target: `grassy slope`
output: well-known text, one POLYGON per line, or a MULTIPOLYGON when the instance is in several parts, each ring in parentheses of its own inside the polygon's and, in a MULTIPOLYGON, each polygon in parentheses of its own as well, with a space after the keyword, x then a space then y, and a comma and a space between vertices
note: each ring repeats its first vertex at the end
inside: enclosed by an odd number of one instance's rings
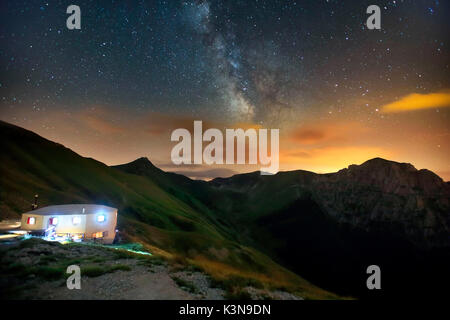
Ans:
MULTIPOLYGON (((98 203, 117 207, 120 213, 119 226, 128 239, 144 243, 155 252, 168 257, 179 257, 204 269, 216 279, 223 280, 234 275, 255 279, 270 287, 282 287, 290 291, 299 293, 306 298, 331 298, 335 296, 316 287, 285 269, 257 250, 242 245, 235 241, 239 237, 231 224, 226 224, 224 218, 218 219, 213 206, 209 206, 205 198, 206 190, 199 186, 188 192, 189 182, 179 176, 153 181, 149 177, 125 172, 116 168, 111 168, 98 161, 82 157, 61 145, 49 141, 31 132, 0 121, 1 148, 0 161, 0 218, 17 217, 24 211, 28 211, 34 195, 39 193, 39 204, 43 206, 53 204, 76 203, 98 203), (206 205, 200 200, 205 200, 206 205)), ((214 197, 221 197, 218 192, 214 197)))

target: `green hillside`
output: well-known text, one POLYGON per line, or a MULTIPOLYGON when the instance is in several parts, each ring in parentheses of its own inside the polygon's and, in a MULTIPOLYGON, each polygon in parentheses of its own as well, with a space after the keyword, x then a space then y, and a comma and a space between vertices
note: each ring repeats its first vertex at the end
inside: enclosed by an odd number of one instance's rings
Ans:
POLYGON ((332 298, 336 296, 318 288, 276 263, 266 255, 242 242, 235 241, 241 238, 234 225, 228 222, 225 216, 216 211, 217 205, 213 205, 207 199, 220 199, 224 204, 223 208, 229 208, 233 201, 228 196, 228 192, 218 192, 203 182, 195 182, 183 176, 165 173, 155 167, 147 160, 142 161, 152 170, 145 170, 145 174, 137 172, 127 172, 126 168, 109 167, 102 163, 92 159, 82 157, 64 146, 47 140, 31 132, 4 122, 0 122, 1 145, 0 164, 0 218, 18 218, 22 212, 28 211, 35 194, 39 194, 39 206, 72 203, 96 203, 117 207, 119 211, 119 229, 124 240, 141 242, 153 252, 171 259, 177 259, 198 266, 215 278, 221 280, 238 277, 252 280, 272 288, 281 288, 298 293, 307 298, 332 298))
POLYGON ((236 175, 229 178, 218 178, 209 182, 193 181, 183 176, 164 172, 154 166, 146 159, 139 159, 131 163, 115 167, 123 171, 149 178, 167 191, 209 212, 222 224, 233 230, 232 237, 240 243, 244 243, 266 254, 285 266, 322 287, 344 295, 372 296, 365 286, 366 268, 375 262, 383 267, 384 275, 393 282, 382 292, 385 297, 394 297, 399 294, 416 295, 429 290, 440 277, 444 277, 450 264, 449 239, 450 213, 449 202, 450 188, 440 177, 427 170, 416 170, 412 165, 375 158, 359 166, 353 166, 331 174, 320 174, 304 171, 281 172, 273 176, 263 176, 258 172, 236 175), (412 277, 418 278, 414 283, 409 282, 412 277))
POLYGON ((328 174, 317 174, 305 171, 280 172, 272 176, 262 176, 257 172, 216 179, 209 182, 192 180, 182 175, 162 171, 144 157, 127 164, 109 167, 95 160, 81 157, 69 149, 16 126, 0 122, 1 145, 0 164, 0 218, 19 217, 22 212, 29 210, 35 193, 39 194, 39 206, 72 203, 97 203, 119 208, 119 234, 124 241, 142 243, 152 252, 171 260, 200 267, 218 281, 243 285, 255 282, 266 287, 282 289, 297 293, 306 298, 337 298, 330 291, 342 296, 373 297, 377 293, 368 291, 365 285, 367 266, 377 263, 383 271, 384 287, 382 294, 385 298, 403 295, 419 296, 425 292, 431 297, 434 293, 432 287, 446 277, 450 264, 450 206, 450 185, 429 170, 416 170, 411 164, 394 162, 378 158, 328 174))

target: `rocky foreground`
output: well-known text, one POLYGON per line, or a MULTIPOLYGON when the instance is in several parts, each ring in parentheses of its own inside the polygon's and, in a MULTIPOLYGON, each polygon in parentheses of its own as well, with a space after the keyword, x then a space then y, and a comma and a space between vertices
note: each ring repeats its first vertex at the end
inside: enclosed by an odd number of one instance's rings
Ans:
POLYGON ((247 286, 244 281, 240 287, 236 280, 233 288, 226 284, 212 280, 207 274, 191 266, 181 265, 152 256, 143 256, 122 250, 117 250, 97 245, 74 244, 64 245, 32 239, 10 244, 0 244, 1 261, 0 290, 2 299, 14 299, 103 300, 129 299, 134 300, 148 299, 153 300, 169 300, 173 299, 192 300, 204 299, 211 300, 236 299, 262 299, 297 300, 302 298, 286 292, 269 290, 247 286), (68 289, 66 283, 68 275, 66 271, 68 265, 79 265, 81 269, 81 289, 68 289))

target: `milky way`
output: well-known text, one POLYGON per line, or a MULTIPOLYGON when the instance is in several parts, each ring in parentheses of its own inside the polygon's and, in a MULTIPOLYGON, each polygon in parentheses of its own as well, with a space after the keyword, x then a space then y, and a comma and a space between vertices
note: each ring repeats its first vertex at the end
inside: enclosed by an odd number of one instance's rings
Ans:
POLYGON ((243 116, 245 120, 253 120, 254 107, 249 101, 245 94, 248 88, 248 82, 243 73, 242 58, 239 46, 236 43, 236 37, 233 30, 225 30, 221 33, 214 24, 209 2, 205 1, 193 2, 183 4, 188 21, 194 30, 201 38, 208 53, 208 57, 211 59, 209 67, 214 76, 215 81, 214 85, 228 111, 230 116, 240 120, 243 116))
MULTIPOLYGON (((67 30, 67 1, 1 1, 0 20, 0 118, 36 131, 49 138, 62 140, 78 151, 111 162, 128 160, 152 147, 132 138, 137 127, 144 127, 143 132, 162 132, 155 121, 142 124, 141 119, 160 119, 155 114, 231 124, 243 123, 281 129, 281 135, 289 135, 291 130, 320 132, 324 139, 331 139, 333 130, 344 131, 344 127, 362 129, 338 140, 316 141, 314 145, 284 143, 295 154, 304 156, 291 160, 297 168, 325 155, 325 148, 352 148, 362 156, 351 160, 352 151, 328 151, 326 159, 333 161, 335 153, 345 152, 351 161, 377 154, 408 161, 417 161, 423 165, 450 172, 450 167, 443 165, 448 152, 449 109, 445 102, 436 108, 399 115, 382 112, 384 106, 411 96, 429 98, 450 91, 448 31, 450 26, 449 1, 385 1, 381 3, 381 30, 368 30, 366 9, 373 1, 279 1, 275 0, 193 1, 75 1, 81 9, 82 30, 67 30), (407 143, 419 143, 418 151, 400 151, 407 143), (109 154, 124 145, 134 150, 123 150, 124 158, 109 154), (100 146, 106 150, 102 155, 91 154, 100 146)), ((169 141, 164 137, 148 137, 146 141, 169 141)), ((336 169, 337 165, 323 165, 322 170, 336 169)), ((160 151, 158 157, 163 159, 167 153, 160 151)))
POLYGON ((114 1, 78 1, 82 11, 83 28, 79 31, 69 31, 65 26, 65 2, 5 1, 2 5, 1 54, 2 72, 1 76, 2 106, 12 108, 25 105, 41 111, 57 106, 69 110, 83 107, 87 104, 118 105, 134 112, 145 110, 160 110, 259 122, 287 115, 291 119, 294 111, 298 117, 313 113, 344 112, 352 116, 364 114, 374 118, 378 106, 412 92, 423 93, 444 89, 448 84, 448 45, 447 41, 448 20, 444 14, 448 6, 444 1, 388 1, 382 9, 383 27, 381 31, 369 31, 365 26, 367 4, 362 1, 196 1, 191 2, 141 1, 131 4, 114 1))

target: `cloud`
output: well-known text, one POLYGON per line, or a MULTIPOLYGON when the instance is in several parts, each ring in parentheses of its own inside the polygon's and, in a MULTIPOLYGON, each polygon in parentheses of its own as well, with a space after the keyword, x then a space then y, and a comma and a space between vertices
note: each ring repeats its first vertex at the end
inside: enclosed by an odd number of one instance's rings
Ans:
POLYGON ((196 169, 204 167, 200 164, 183 164, 177 165, 171 162, 162 162, 160 163, 155 163, 156 166, 161 169, 165 171, 172 171, 172 169, 196 169))
POLYGON ((295 151, 289 152, 288 155, 289 157, 300 158, 310 158, 312 156, 311 153, 305 152, 306 151, 297 150, 295 151))
POLYGON ((285 170, 303 169, 315 172, 333 172, 352 164, 359 164, 371 158, 378 157, 390 158, 393 155, 390 149, 379 143, 379 137, 374 135, 374 130, 358 122, 350 121, 344 121, 340 123, 330 120, 325 120, 311 125, 302 126, 294 129, 285 136, 283 141, 280 142, 280 166, 285 170))
POLYGON ((111 121, 109 121, 103 118, 93 114, 81 114, 80 119, 85 125, 91 129, 103 134, 112 134, 124 132, 125 130, 124 128, 118 125, 111 121))
POLYGON ((326 134, 325 130, 317 129, 300 129, 293 133, 292 139, 300 143, 307 144, 311 144, 316 143, 326 138, 326 134))
POLYGON ((393 155, 392 152, 383 148, 374 146, 365 146, 331 146, 320 148, 311 149, 306 151, 302 150, 297 150, 285 151, 280 154, 280 162, 290 170, 299 168, 320 173, 330 172, 334 172, 353 164, 360 164, 369 159, 379 157, 390 159, 393 155))
POLYGON ((325 144, 334 144, 338 143, 340 144, 351 141, 356 137, 366 133, 370 130, 361 124, 356 122, 335 123, 323 122, 312 125, 293 129, 292 131, 288 133, 288 139, 296 144, 308 145, 325 144))
POLYGON ((406 96, 397 101, 388 104, 381 107, 381 112, 386 113, 396 113, 417 110, 430 109, 435 108, 446 107, 450 107, 450 92, 440 92, 442 93, 419 94, 414 93, 406 96))
POLYGON ((218 177, 229 177, 233 175, 237 174, 237 172, 233 170, 224 168, 214 168, 212 169, 203 170, 195 171, 182 170, 180 171, 172 171, 172 172, 186 176, 192 179, 200 179, 207 180, 212 179, 218 177))

